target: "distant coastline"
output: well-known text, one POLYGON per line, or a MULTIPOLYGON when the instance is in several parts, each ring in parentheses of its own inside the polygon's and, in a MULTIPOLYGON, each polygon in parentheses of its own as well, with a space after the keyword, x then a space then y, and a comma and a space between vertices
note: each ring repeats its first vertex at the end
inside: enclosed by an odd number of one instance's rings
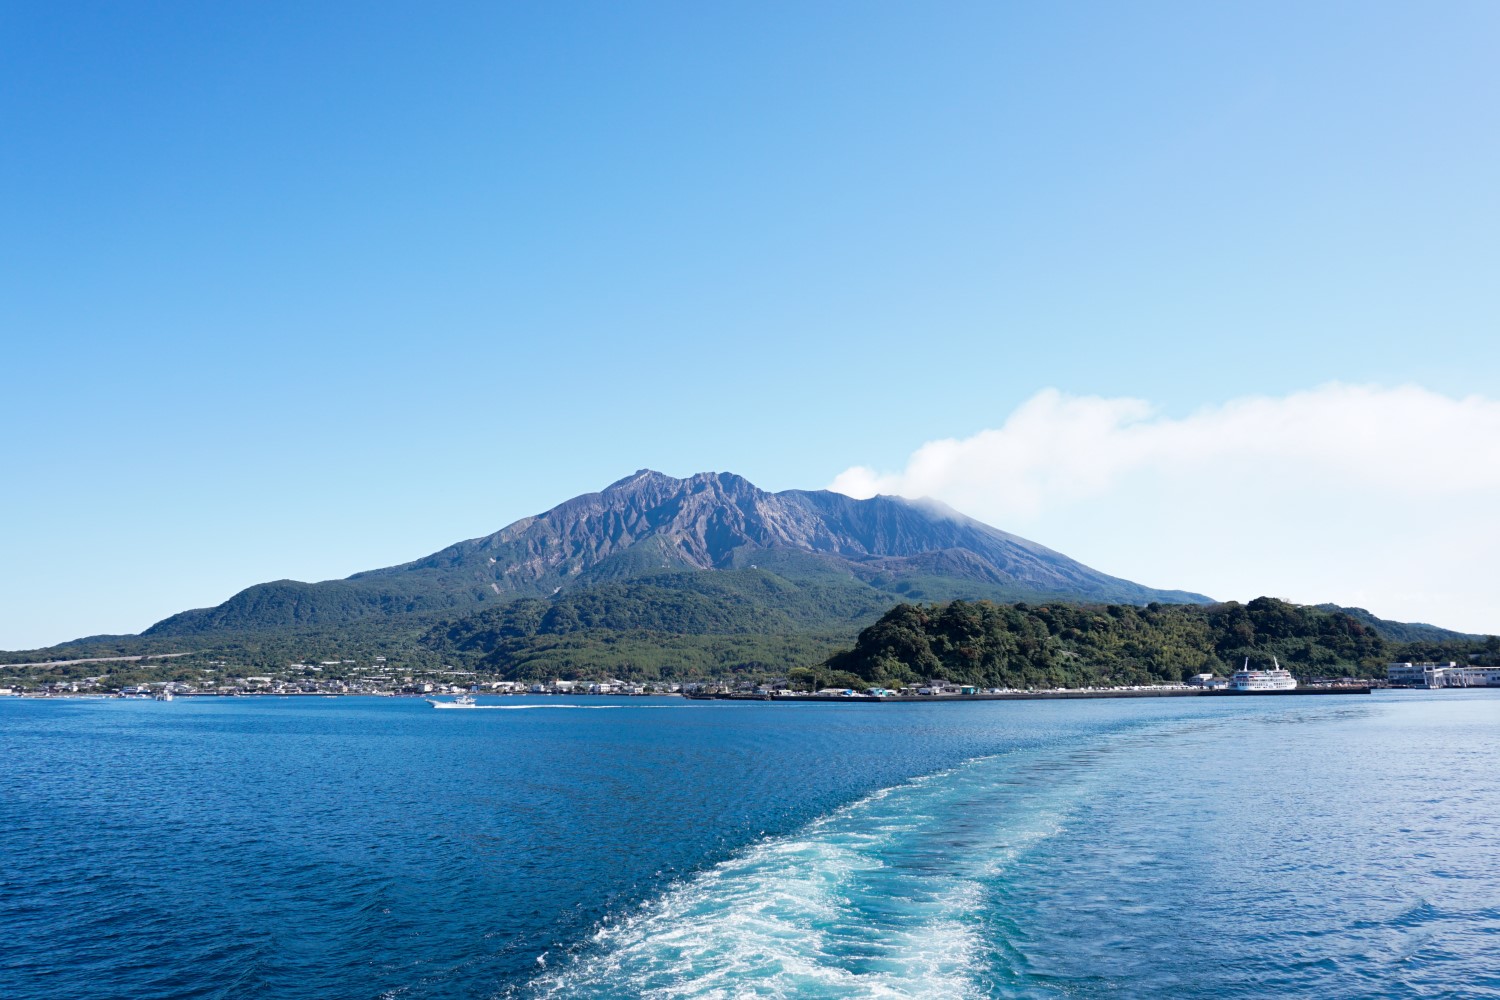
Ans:
POLYGON ((718 694, 684 694, 690 700, 768 701, 786 703, 932 703, 992 701, 1067 700, 1174 697, 1221 697, 1226 698, 1352 694, 1369 694, 1373 689, 1372 685, 1362 684, 1299 688, 1281 691, 1233 691, 1222 689, 1188 688, 1105 688, 1086 690, 1025 691, 948 695, 790 694, 764 695, 728 693, 718 694))
MULTIPOLYGON (((822 704, 949 703, 991 701, 1071 700, 1182 697, 1238 698, 1368 694, 1385 685, 1347 684, 1343 685, 1305 686, 1285 691, 1237 691, 1191 687, 1136 687, 1018 691, 933 695, 899 694, 777 692, 773 693, 664 691, 644 693, 593 694, 570 692, 525 692, 479 696, 509 699, 521 697, 599 699, 615 700, 648 697, 668 697, 694 701, 768 702, 822 704)), ((202 692, 179 692, 176 699, 298 699, 367 698, 430 699, 432 694, 356 692, 327 693, 292 691, 254 691, 238 693, 202 692)), ((87 700, 91 701, 152 700, 144 696, 95 693, 17 693, 1 696, 29 700, 87 700)))

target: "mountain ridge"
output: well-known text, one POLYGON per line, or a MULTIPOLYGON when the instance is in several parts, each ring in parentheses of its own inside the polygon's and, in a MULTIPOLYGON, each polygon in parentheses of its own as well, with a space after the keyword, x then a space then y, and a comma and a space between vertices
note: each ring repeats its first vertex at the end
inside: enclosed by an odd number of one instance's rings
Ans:
POLYGON ((448 612, 527 597, 547 598, 570 589, 664 571, 740 569, 770 559, 795 578, 841 572, 883 591, 917 578, 972 582, 976 597, 1013 595, 1131 603, 1205 603, 1211 599, 1188 591, 1151 588, 1098 571, 1042 545, 985 524, 933 501, 881 496, 860 500, 826 490, 766 492, 735 473, 700 472, 682 480, 644 468, 597 491, 571 498, 542 513, 520 519, 488 535, 464 540, 412 561, 317 583, 283 580, 253 585, 214 607, 185 611, 156 623, 141 634, 150 637, 194 634, 221 629, 333 624, 369 617, 448 612))

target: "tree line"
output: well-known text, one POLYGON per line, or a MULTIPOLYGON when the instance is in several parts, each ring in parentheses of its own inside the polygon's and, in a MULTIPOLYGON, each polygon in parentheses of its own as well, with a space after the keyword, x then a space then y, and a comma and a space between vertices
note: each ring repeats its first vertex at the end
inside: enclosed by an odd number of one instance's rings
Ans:
POLYGON ((1387 662, 1408 659, 1483 660, 1490 652, 1500 653, 1500 640, 1399 643, 1386 639, 1377 628, 1348 614, 1261 597, 1244 604, 1164 605, 999 604, 957 600, 944 604, 896 606, 859 634, 854 646, 827 659, 818 677, 887 686, 916 683, 936 678, 991 687, 1107 686, 1184 681, 1201 672, 1225 676, 1245 661, 1266 668, 1275 660, 1301 678, 1320 676, 1383 677, 1387 662))

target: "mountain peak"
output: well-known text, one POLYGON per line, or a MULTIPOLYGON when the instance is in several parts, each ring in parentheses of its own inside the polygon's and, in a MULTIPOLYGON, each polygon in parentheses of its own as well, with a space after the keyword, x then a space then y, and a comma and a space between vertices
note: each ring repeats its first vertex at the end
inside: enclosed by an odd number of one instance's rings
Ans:
POLYGON ((747 480, 735 473, 706 471, 695 473, 685 478, 678 478, 647 468, 641 468, 631 475, 615 481, 601 491, 601 495, 625 494, 648 492, 658 496, 684 491, 691 493, 701 491, 706 488, 734 494, 748 493, 759 494, 763 492, 747 480))
POLYGON ((734 472, 700 472, 682 480, 644 467, 597 493, 585 494, 484 537, 461 542, 414 562, 318 584, 284 582, 249 588, 216 609, 185 613, 156 626, 164 632, 238 621, 330 623, 368 616, 401 614, 525 597, 550 597, 560 592, 672 570, 710 571, 773 565, 784 578, 833 579, 873 588, 893 600, 919 595, 936 581, 949 596, 1051 598, 1119 603, 1208 601, 1195 593, 1156 590, 1103 574, 1047 548, 980 523, 936 501, 883 496, 862 500, 823 490, 767 493, 734 472))
POLYGON ((699 472, 681 479, 645 467, 595 493, 582 495, 490 535, 459 544, 415 563, 360 575, 354 579, 419 571, 454 575, 481 597, 550 596, 558 591, 665 570, 718 570, 773 562, 784 567, 796 563, 797 571, 885 581, 887 587, 902 579, 952 577, 969 581, 975 597, 1004 592, 1129 603, 1208 600, 1196 594, 1155 590, 1103 574, 1040 545, 982 524, 935 500, 883 496, 862 500, 827 491, 765 492, 734 472, 699 472))
POLYGON ((648 468, 643 468, 630 475, 622 478, 606 486, 602 492, 614 492, 628 489, 650 483, 655 483, 664 481, 673 482, 679 481, 664 474, 648 468))

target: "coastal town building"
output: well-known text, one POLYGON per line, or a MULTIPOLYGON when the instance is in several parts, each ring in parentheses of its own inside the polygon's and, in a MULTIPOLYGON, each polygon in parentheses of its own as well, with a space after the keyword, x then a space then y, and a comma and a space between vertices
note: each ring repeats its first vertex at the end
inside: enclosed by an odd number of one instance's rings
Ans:
POLYGON ((1394 663, 1387 666, 1387 682, 1394 687, 1424 688, 1428 689, 1482 687, 1500 687, 1500 667, 1460 666, 1451 661, 1447 663, 1394 663))

